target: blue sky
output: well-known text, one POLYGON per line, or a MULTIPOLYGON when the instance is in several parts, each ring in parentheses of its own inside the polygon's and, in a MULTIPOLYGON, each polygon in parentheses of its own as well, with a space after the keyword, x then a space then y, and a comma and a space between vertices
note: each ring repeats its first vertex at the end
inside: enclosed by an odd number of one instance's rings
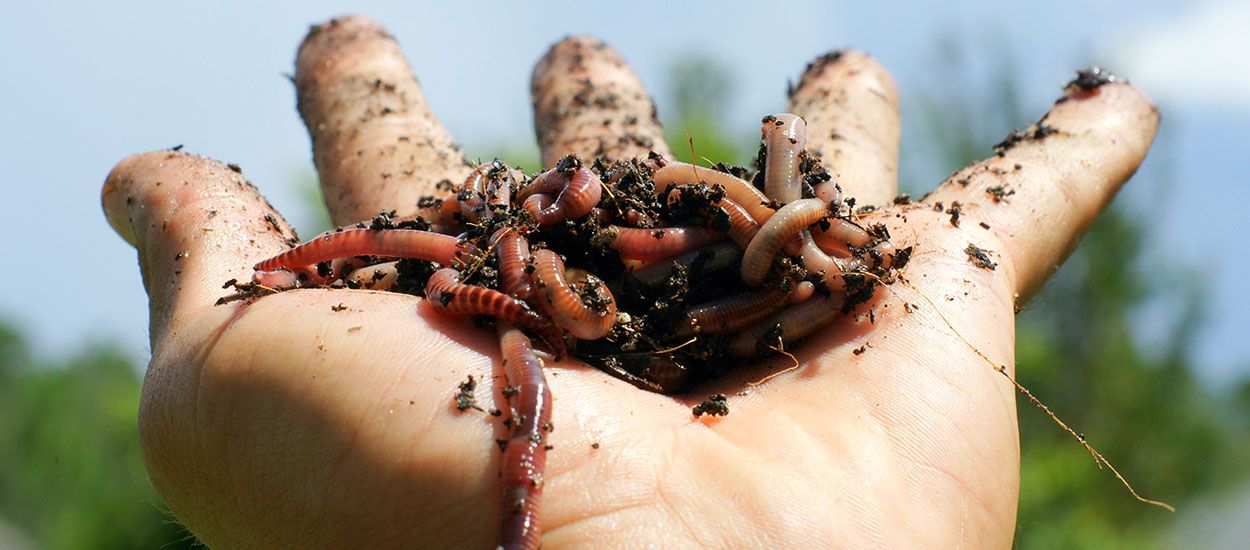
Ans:
MULTIPOLYGON (((903 96, 904 162, 919 149, 918 105, 923 98, 951 88, 938 67, 941 45, 953 41, 965 49, 974 68, 991 66, 1010 53, 1024 98, 1022 126, 1044 112, 1075 68, 1099 61, 1130 77, 1158 100, 1165 117, 1157 148, 1121 198, 1153 218, 1147 260, 1182 265, 1209 281, 1207 326, 1196 351, 1210 381, 1250 369, 1250 296, 1242 288, 1243 273, 1250 272, 1246 174, 1250 173, 1250 2, 1055 2, 1003 11, 998 2, 978 0, 966 3, 802 2, 765 6, 716 2, 605 4, 555 2, 542 9, 518 4, 379 2, 332 8, 327 2, 276 3, 228 2, 176 7, 164 2, 82 3, 76 6, 21 5, 0 21, 0 64, 8 73, 0 88, 0 210, 17 236, 5 240, 11 253, 24 260, 43 258, 37 280, 16 279, 0 288, 0 316, 23 325, 41 353, 55 355, 87 339, 118 341, 137 358, 147 357, 146 303, 132 251, 108 227, 98 205, 99 186, 113 163, 131 153, 183 144, 192 151, 236 163, 297 225, 311 219, 299 184, 311 173, 309 142, 295 112, 293 92, 283 74, 291 69, 295 48, 309 24, 348 11, 368 14, 384 22, 403 44, 440 119, 474 154, 491 155, 493 145, 533 140, 527 89, 530 67, 551 42, 569 33, 591 33, 609 41, 632 62, 668 113, 663 95, 669 62, 684 51, 709 55, 729 66, 735 84, 729 126, 748 134, 761 114, 782 110, 785 85, 812 56, 835 47, 853 46, 871 52, 893 71, 903 96), (1173 181, 1172 188, 1149 181, 1173 181)), ((1143 309, 1143 334, 1166 329, 1170 310, 1164 304, 1143 309)), ((949 171, 912 163, 903 174, 936 183, 949 171)))

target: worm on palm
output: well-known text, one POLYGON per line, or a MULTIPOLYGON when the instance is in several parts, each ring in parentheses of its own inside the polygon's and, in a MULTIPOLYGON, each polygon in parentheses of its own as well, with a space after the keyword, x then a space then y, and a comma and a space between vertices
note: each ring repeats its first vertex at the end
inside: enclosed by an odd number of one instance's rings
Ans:
POLYGON ((634 270, 629 275, 633 279, 647 286, 653 287, 662 284, 671 274, 674 268, 680 265, 698 271, 690 273, 691 277, 697 278, 704 274, 727 269, 737 264, 742 256, 742 250, 733 243, 719 243, 708 247, 696 250, 665 260, 653 263, 634 270))
POLYGON ((753 327, 734 336, 730 343, 731 354, 740 357, 753 357, 781 351, 831 323, 840 312, 844 299, 843 294, 835 293, 830 296, 818 296, 787 308, 779 312, 753 327))
POLYGON ((767 150, 764 172, 765 195, 771 199, 785 204, 802 198, 799 153, 805 149, 806 139, 806 122, 795 114, 784 113, 778 115, 765 117, 762 122, 762 132, 767 150))
POLYGON ((462 214, 470 221, 476 221, 484 217, 490 218, 494 212, 486 204, 496 207, 506 207, 510 202, 513 174, 502 162, 496 160, 478 166, 471 172, 462 185, 459 207, 462 214))
POLYGON ((707 168, 698 167, 688 163, 673 161, 652 173, 657 193, 667 193, 671 187, 699 183, 716 184, 724 187, 726 196, 743 207, 757 223, 765 223, 775 212, 768 206, 771 200, 748 182, 730 174, 707 168))
POLYGON ((576 337, 585 340, 596 340, 606 335, 615 323, 617 310, 615 300, 605 283, 592 274, 581 269, 566 269, 563 260, 556 253, 546 249, 541 249, 533 252, 534 279, 540 304, 543 310, 554 319, 556 324, 576 337), (592 294, 590 302, 582 298, 581 294, 592 294))
POLYGON ((590 212, 599 202, 602 192, 602 183, 594 173, 583 167, 570 171, 557 167, 541 174, 517 194, 517 198, 540 226, 547 226, 564 220, 581 218, 590 212), (558 191, 553 201, 543 207, 541 199, 529 200, 543 195, 549 196, 558 191))
POLYGON ((464 223, 464 209, 458 199, 454 196, 445 198, 423 197, 418 203, 418 210, 416 215, 428 220, 432 225, 455 226, 464 223))
POLYGON ((506 323, 500 323, 498 330, 506 379, 516 392, 510 405, 509 437, 505 445, 502 470, 502 502, 500 514, 499 546, 503 548, 538 548, 541 534, 540 506, 544 481, 547 435, 551 430, 552 394, 542 371, 542 362, 535 353, 529 338, 518 329, 506 323))
POLYGON ((503 292, 522 300, 529 300, 533 289, 530 276, 526 270, 526 264, 531 256, 528 243, 524 237, 518 233, 516 228, 506 227, 497 230, 492 236, 491 241, 498 255, 499 265, 500 287, 503 292))
POLYGON ((735 201, 725 197, 717 205, 728 214, 729 226, 728 235, 740 248, 745 249, 758 232, 760 226, 750 215, 745 208, 735 201))
POLYGON ((871 267, 889 268, 897 251, 893 244, 885 239, 873 244, 874 239, 864 228, 848 220, 837 218, 826 219, 826 224, 818 224, 810 228, 811 238, 820 249, 828 253, 840 253, 845 257, 853 255, 851 248, 861 249, 872 246, 867 252, 871 267))
POLYGON ((260 271, 300 268, 335 259, 361 255, 369 255, 428 260, 444 265, 452 265, 470 253, 470 245, 463 244, 457 237, 413 229, 349 229, 341 231, 327 233, 292 249, 256 264, 253 269, 260 271))
POLYGON ((763 282, 779 250, 798 234, 809 226, 824 218, 828 215, 827 205, 818 198, 794 200, 782 208, 764 224, 745 251, 741 268, 742 279, 749 285, 757 286, 763 282))
POLYGON ((615 232, 609 246, 618 251, 621 258, 626 260, 657 261, 680 255, 709 245, 724 240, 726 234, 712 229, 701 227, 668 227, 647 229, 611 226, 610 231, 615 232))
POLYGON ((685 313, 685 322, 678 327, 677 336, 686 337, 695 334, 723 334, 736 332, 764 318, 786 303, 787 293, 771 287, 765 289, 740 294, 719 299, 690 308, 685 313))
POLYGON ((489 316, 531 331, 541 337, 558 357, 563 355, 565 349, 562 332, 548 319, 540 315, 523 302, 499 291, 480 286, 459 283, 460 272, 452 268, 443 268, 436 271, 427 282, 426 291, 427 300, 435 309, 464 317, 479 315, 489 316))

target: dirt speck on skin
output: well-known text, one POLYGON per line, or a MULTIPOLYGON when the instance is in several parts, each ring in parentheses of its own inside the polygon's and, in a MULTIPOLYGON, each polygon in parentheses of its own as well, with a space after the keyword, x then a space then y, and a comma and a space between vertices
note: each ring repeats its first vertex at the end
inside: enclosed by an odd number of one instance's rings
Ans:
POLYGON ((1015 194, 1015 190, 1003 185, 995 185, 997 186, 992 186, 986 189, 986 193, 992 198, 993 202, 998 203, 1005 201, 1007 197, 1015 194))
POLYGON ((953 201, 945 212, 951 216, 949 220, 952 226, 959 227, 960 223, 960 218, 962 214, 962 204, 958 201, 953 201))
POLYGON ((991 260, 986 250, 980 248, 970 242, 964 251, 968 256, 970 262, 975 266, 992 271, 996 269, 997 264, 991 260))
POLYGON ((1100 66, 1093 66, 1077 71, 1077 77, 1068 83, 1065 87, 1065 91, 1070 93, 1075 91, 1088 92, 1095 90, 1100 87, 1107 84, 1118 82, 1120 78, 1100 66))
POLYGON ((704 401, 693 407, 692 413, 696 418, 704 415, 717 416, 726 416, 729 412, 726 395, 722 393, 718 393, 708 397, 704 401))
POLYGON ((466 380, 458 385, 458 390, 454 397, 454 404, 457 410, 462 412, 471 409, 483 411, 476 401, 475 392, 477 385, 476 379, 470 374, 466 380))
POLYGON ((993 146, 994 153, 1000 157, 1004 157, 1006 152, 1023 142, 1036 141, 1040 141, 1053 134, 1059 132, 1056 128, 1047 124, 1044 117, 1043 119, 1023 130, 1013 130, 1004 140, 993 146))

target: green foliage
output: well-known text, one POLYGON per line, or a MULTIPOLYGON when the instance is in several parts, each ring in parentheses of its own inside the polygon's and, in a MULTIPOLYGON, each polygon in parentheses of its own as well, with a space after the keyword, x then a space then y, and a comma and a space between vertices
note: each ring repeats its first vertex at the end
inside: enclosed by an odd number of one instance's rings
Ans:
POLYGON ((34 365, 22 339, 11 327, 0 325, 0 517, 16 525, 40 547, 61 549, 86 548, 152 548, 190 545, 191 539, 165 512, 147 478, 139 450, 136 420, 140 387, 135 367, 116 349, 102 345, 88 346, 60 365, 34 365))
POLYGON ((720 162, 748 164, 759 140, 752 140, 750 135, 735 136, 724 127, 726 106, 731 99, 732 88, 726 68, 714 58, 703 56, 679 57, 668 69, 670 88, 668 92, 677 111, 665 121, 666 140, 676 159, 704 165, 720 162))

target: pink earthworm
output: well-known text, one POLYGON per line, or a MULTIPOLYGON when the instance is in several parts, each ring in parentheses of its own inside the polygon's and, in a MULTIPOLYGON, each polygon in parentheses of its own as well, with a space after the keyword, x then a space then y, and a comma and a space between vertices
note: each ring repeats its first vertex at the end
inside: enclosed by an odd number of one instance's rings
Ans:
MULTIPOLYGON (((461 203, 455 196, 442 198, 429 198, 430 204, 420 207, 415 215, 424 218, 432 224, 453 226, 462 224, 465 220, 461 203)), ((426 204, 426 198, 419 204, 426 204)))
POLYGON ((818 198, 794 200, 782 208, 762 227, 745 251, 741 268, 742 279, 749 285, 757 286, 763 281, 772 265, 778 251, 797 234, 828 215, 827 205, 818 198))
POLYGON ((800 254, 802 258, 804 267, 811 272, 822 272, 825 285, 831 290, 838 291, 844 290, 845 286, 840 275, 846 271, 858 269, 861 265, 860 259, 855 258, 845 261, 830 256, 819 247, 808 232, 800 232, 803 243, 800 254))
POLYGON ((531 214, 540 226, 546 226, 568 219, 576 219, 586 215, 599 203, 602 193, 602 184, 599 178, 585 167, 577 169, 570 174, 555 168, 541 174, 528 185, 519 191, 516 197, 531 214), (551 194, 559 190, 554 201, 545 207, 537 208, 538 202, 528 200, 531 196, 551 194))
POLYGON ((646 229, 611 226, 610 230, 615 232, 615 236, 609 245, 619 252, 621 259, 630 260, 655 261, 665 259, 705 247, 724 239, 726 234, 712 229, 701 227, 670 227, 646 229))
POLYGON ((840 205, 842 202, 842 192, 840 187, 832 178, 817 185, 814 189, 815 196, 830 205, 840 205))
POLYGON ((669 276, 677 265, 691 267, 697 263, 700 268, 700 273, 709 273, 727 269, 737 264, 742 256, 742 251, 735 243, 719 243, 714 245, 693 251, 639 268, 631 272, 629 276, 641 283, 648 286, 656 286, 662 284, 669 276))
POLYGON ((732 199, 725 197, 717 205, 727 213, 729 220, 729 227, 728 236, 740 247, 745 249, 758 232, 760 227, 756 220, 752 218, 745 208, 732 199))
POLYGON ((677 333, 678 337, 686 337, 694 333, 707 334, 723 334, 736 332, 760 320, 775 311, 786 303, 787 293, 771 287, 761 290, 743 293, 701 304, 685 311, 686 322, 679 327, 677 333))
POLYGON ((505 227, 498 230, 493 234, 491 240, 498 256, 499 266, 500 287, 503 292, 522 300, 527 300, 531 297, 533 288, 530 275, 526 271, 526 264, 531 256, 528 243, 524 237, 518 233, 516 228, 505 227))
POLYGON ((625 355, 620 360, 631 365, 632 371, 616 363, 606 364, 601 367, 607 372, 640 388, 659 393, 669 393, 682 389, 690 375, 689 369, 667 356, 658 354, 625 355))
POLYGON ((583 340, 595 340, 603 337, 610 331, 616 319, 616 302, 606 284, 590 273, 579 269, 567 269, 557 253, 541 248, 533 253, 534 278, 540 305, 560 328, 583 340), (580 284, 587 286, 589 291, 597 295, 597 301, 603 304, 597 307, 587 304, 572 286, 580 284))
POLYGON ((818 296, 787 308, 779 312, 753 327, 734 336, 730 343, 730 350, 733 355, 740 357, 753 357, 765 354, 768 350, 783 351, 787 345, 793 344, 830 324, 839 313, 845 300, 842 294, 836 293, 830 296, 818 296), (769 334, 780 327, 780 342, 766 340, 769 334))
POLYGON ((468 220, 475 221, 481 219, 484 215, 489 218, 494 213, 485 205, 489 202, 492 206, 505 207, 510 203, 512 178, 513 174, 500 161, 496 160, 491 162, 481 164, 472 171, 462 185, 462 193, 467 193, 467 198, 459 202, 460 211, 468 220))
MULTIPOLYGON (((837 218, 829 218, 827 227, 821 227, 825 224, 818 224, 810 228, 811 237, 820 248, 827 253, 842 252, 849 253, 850 247, 863 248, 873 243, 873 238, 864 228, 848 220, 837 218)), ((897 251, 895 247, 889 240, 883 240, 869 249, 869 256, 873 261, 872 266, 888 269, 897 251)))
POLYGON ((464 244, 455 237, 425 231, 409 229, 348 229, 325 234, 287 251, 258 263, 253 268, 259 271, 271 271, 281 268, 289 269, 305 267, 329 260, 361 255, 370 255, 427 260, 444 265, 451 265, 472 252, 472 246, 464 244))
POLYGON ((443 268, 436 271, 430 278, 426 286, 426 299, 435 309, 465 317, 479 315, 485 315, 516 326, 530 330, 542 338, 558 357, 564 354, 565 348, 562 332, 548 319, 540 315, 523 302, 499 291, 480 286, 459 283, 460 272, 453 268, 443 268))
POLYGON ((805 149, 806 141, 806 122, 795 114, 784 113, 779 115, 764 117, 762 124, 762 132, 767 150, 764 172, 765 195, 771 199, 786 204, 802 198, 802 192, 799 153, 805 149))
POLYGON ((398 276, 397 262, 385 262, 358 268, 346 275, 344 279, 364 290, 389 290, 396 284, 398 276))
MULTIPOLYGON (((754 237, 760 226, 744 207, 729 197, 725 196, 716 201, 714 205, 724 211, 727 216, 729 226, 727 233, 731 240, 744 249, 754 237)), ((679 198, 675 186, 669 189, 668 200, 670 205, 679 198)))
POLYGON ((792 305, 808 300, 813 296, 816 288, 814 284, 810 281, 800 281, 795 283, 793 288, 787 297, 788 303, 792 305))
POLYGON ((547 448, 547 435, 552 429, 552 395, 542 370, 542 362, 535 354, 530 339, 519 330, 506 323, 500 323, 498 330, 506 379, 516 392, 510 405, 509 437, 505 445, 502 463, 502 497, 500 513, 499 548, 538 549, 542 532, 540 508, 544 479, 547 448))
POLYGON ((667 193, 671 187, 702 182, 709 184, 718 184, 724 187, 726 196, 741 205, 757 223, 765 223, 775 211, 767 205, 771 202, 766 196, 748 182, 735 176, 708 168, 698 167, 688 163, 673 161, 654 172, 653 177, 657 192, 667 193))

